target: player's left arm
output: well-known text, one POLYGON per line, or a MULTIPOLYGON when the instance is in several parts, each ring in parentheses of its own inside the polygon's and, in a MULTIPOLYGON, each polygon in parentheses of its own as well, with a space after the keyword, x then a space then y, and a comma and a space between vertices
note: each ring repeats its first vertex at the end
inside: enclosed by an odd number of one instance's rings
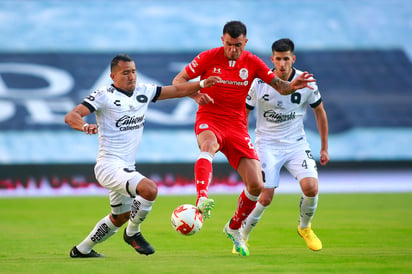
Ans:
POLYGON ((314 108, 313 109, 321 141, 320 159, 319 160, 321 165, 325 165, 329 162, 328 145, 328 121, 326 112, 323 105, 322 101, 319 105, 314 108))
POLYGON ((282 95, 288 95, 294 92, 299 89, 306 88, 314 89, 310 85, 311 82, 317 81, 313 78, 313 74, 309 74, 308 72, 304 72, 301 74, 292 81, 291 82, 283 80, 276 76, 275 76, 269 84, 275 89, 282 95))

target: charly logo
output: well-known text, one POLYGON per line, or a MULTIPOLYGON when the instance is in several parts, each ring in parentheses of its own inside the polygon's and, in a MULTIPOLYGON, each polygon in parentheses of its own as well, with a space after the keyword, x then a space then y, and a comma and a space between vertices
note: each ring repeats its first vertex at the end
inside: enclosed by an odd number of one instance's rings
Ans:
POLYGON ((246 80, 248 77, 248 70, 246 68, 242 68, 239 72, 239 75, 242 80, 246 80))
POLYGON ((140 116, 133 116, 125 115, 118 120, 117 119, 116 125, 120 130, 121 131, 131 130, 138 129, 144 126, 144 115, 140 116))

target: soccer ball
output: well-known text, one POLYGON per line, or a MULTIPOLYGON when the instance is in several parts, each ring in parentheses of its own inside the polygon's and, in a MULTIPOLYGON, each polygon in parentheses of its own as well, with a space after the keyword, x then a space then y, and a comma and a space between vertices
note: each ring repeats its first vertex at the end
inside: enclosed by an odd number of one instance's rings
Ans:
POLYGON ((184 204, 179 206, 172 212, 171 219, 171 223, 174 230, 181 234, 186 236, 193 235, 200 231, 202 227, 203 223, 203 215, 196 206, 189 204, 184 204))

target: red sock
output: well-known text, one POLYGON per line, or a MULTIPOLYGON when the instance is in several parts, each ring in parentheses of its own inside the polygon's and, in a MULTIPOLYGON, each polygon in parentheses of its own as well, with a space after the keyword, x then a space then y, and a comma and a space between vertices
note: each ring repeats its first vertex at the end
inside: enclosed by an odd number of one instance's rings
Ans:
POLYGON ((208 159, 202 158, 200 158, 196 161, 195 166, 195 177, 197 196, 197 198, 196 205, 200 197, 205 197, 207 198, 208 191, 208 187, 211 181, 212 177, 212 164, 208 159))
POLYGON ((246 195, 244 190, 239 197, 238 201, 238 205, 235 214, 232 219, 230 223, 230 228, 233 229, 238 229, 240 228, 242 223, 254 209, 257 202, 257 200, 255 201, 250 200, 246 195))

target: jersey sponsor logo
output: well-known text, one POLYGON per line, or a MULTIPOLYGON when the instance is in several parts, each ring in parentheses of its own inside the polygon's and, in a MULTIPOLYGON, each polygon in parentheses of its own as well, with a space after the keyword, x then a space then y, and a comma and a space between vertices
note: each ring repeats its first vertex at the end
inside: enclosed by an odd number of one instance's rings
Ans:
POLYGON ((246 80, 248 77, 248 70, 246 68, 242 68, 239 72, 239 76, 242 80, 246 80))
POLYGON ((134 116, 124 115, 124 116, 117 120, 116 123, 116 128, 117 126, 120 130, 121 131, 133 130, 138 129, 144 126, 144 115, 140 116, 134 116))
POLYGON ((119 106, 121 106, 120 101, 121 100, 116 100, 112 103, 114 103, 114 105, 119 106))
POLYGON ((292 112, 288 114, 277 113, 276 111, 272 110, 268 110, 263 113, 263 117, 269 122, 279 123, 289 121, 295 119, 295 112, 292 112))
POLYGON ((244 86, 248 86, 249 82, 247 80, 245 81, 237 81, 227 80, 221 79, 223 80, 219 80, 218 83, 227 85, 244 86))

